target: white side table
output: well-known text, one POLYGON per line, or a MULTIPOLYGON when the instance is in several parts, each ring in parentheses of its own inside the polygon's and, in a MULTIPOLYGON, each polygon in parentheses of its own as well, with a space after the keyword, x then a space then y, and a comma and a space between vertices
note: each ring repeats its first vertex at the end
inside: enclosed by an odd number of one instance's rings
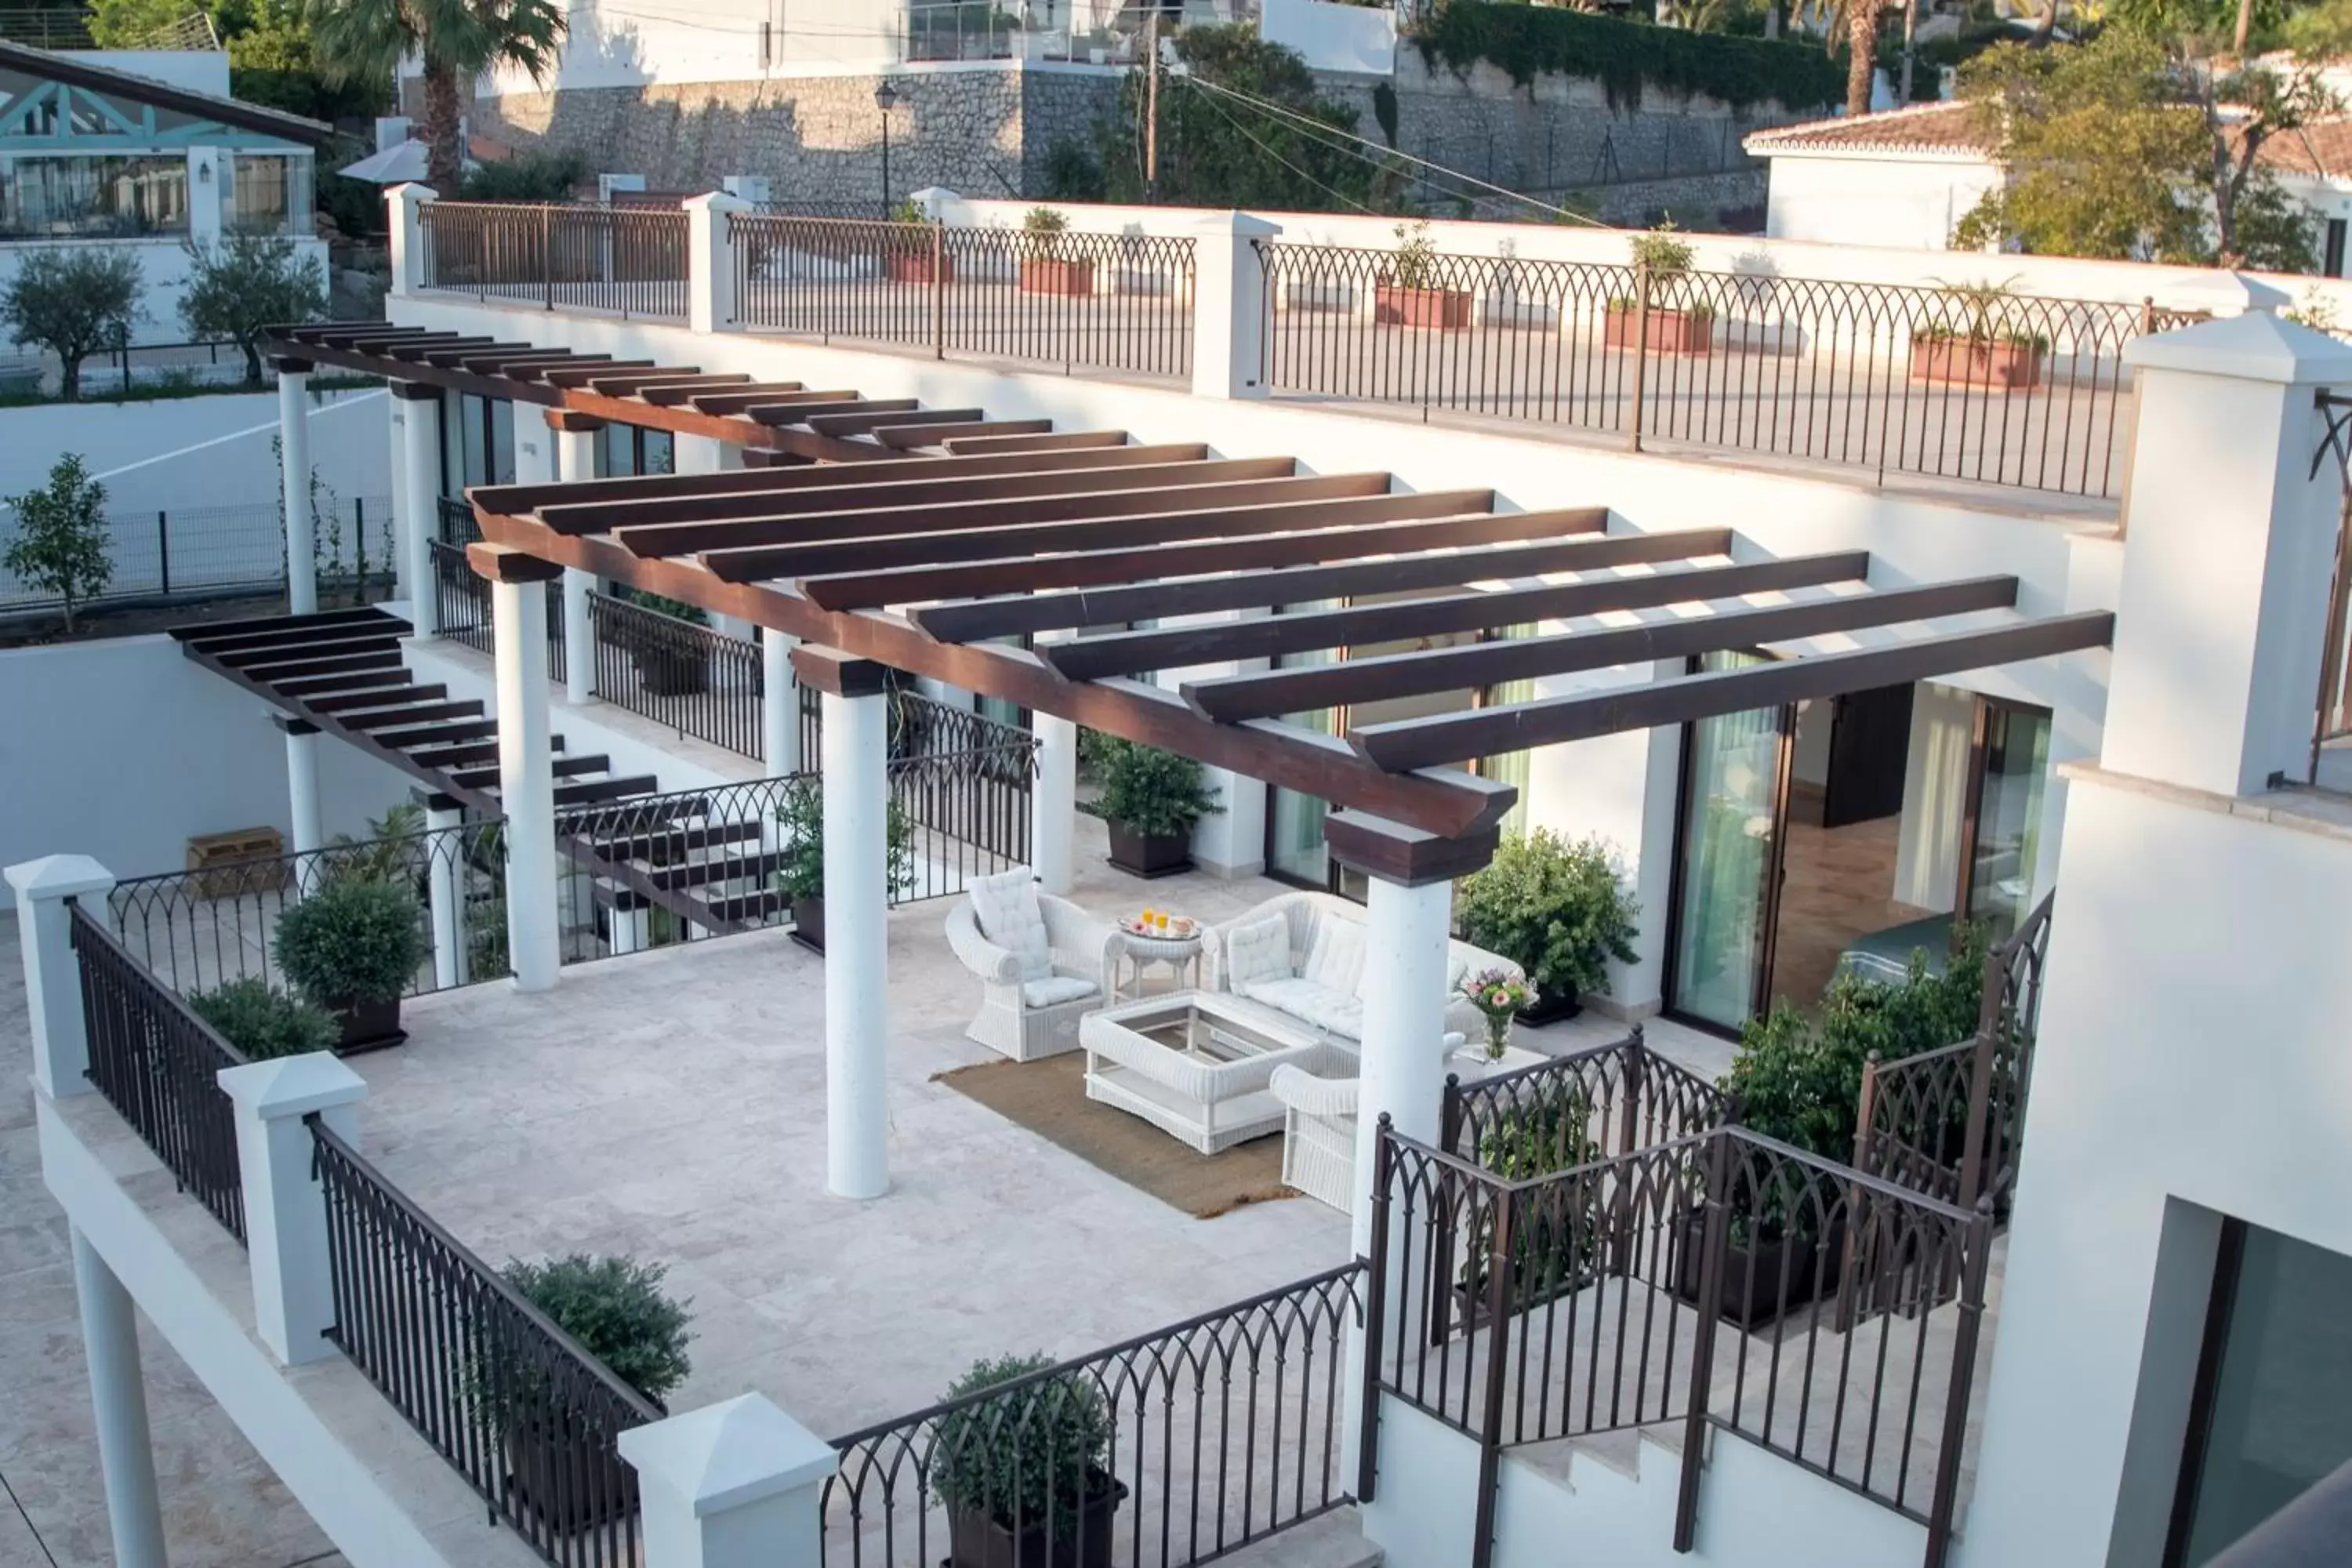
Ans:
POLYGON ((1142 998, 1145 972, 1155 965, 1168 968, 1174 990, 1199 989, 1204 931, 1198 926, 1190 936, 1143 936, 1120 927, 1115 928, 1106 987, 1110 1005, 1142 998))

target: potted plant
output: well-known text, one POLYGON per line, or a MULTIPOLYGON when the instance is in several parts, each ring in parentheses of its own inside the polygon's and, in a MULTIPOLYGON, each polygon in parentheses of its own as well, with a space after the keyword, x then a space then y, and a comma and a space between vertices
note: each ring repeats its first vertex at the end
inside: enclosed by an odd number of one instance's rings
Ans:
POLYGON ((1909 377, 1915 381, 2009 389, 2030 388, 2040 384, 2048 341, 2040 335, 2011 330, 2008 301, 2014 294, 2018 279, 1958 284, 1937 281, 1939 298, 1957 310, 1957 322, 1949 310, 1940 310, 1937 320, 1913 334, 1909 377))
POLYGON ((1114 1519, 1128 1489, 1106 1468, 1112 1421, 1101 1391, 1077 1373, 1055 1373, 1052 1358, 1040 1354, 979 1361, 947 1391, 930 1456, 930 1486, 948 1512, 951 1568, 1086 1568, 1112 1562, 1114 1519))
POLYGON ((248 1060, 261 1060, 336 1048, 342 1037, 342 1025, 335 1016, 256 976, 226 982, 210 991, 192 994, 186 999, 191 1009, 248 1060))
POLYGON ((1192 829, 1202 816, 1223 811, 1215 793, 1204 785, 1201 765, 1193 760, 1150 746, 1124 742, 1110 749, 1103 765, 1103 783, 1097 807, 1108 823, 1111 865, 1134 876, 1151 879, 1181 872, 1192 865, 1190 847, 1192 829))
MULTIPOLYGON (((782 855, 772 883, 788 901, 793 916, 792 940, 815 952, 824 952, 824 824, 820 780, 803 776, 790 783, 781 794, 775 813, 782 855)), ((886 894, 892 897, 910 889, 914 880, 911 820, 895 795, 888 804, 886 828, 886 894)))
POLYGON ((1694 251, 1670 221, 1653 230, 1631 237, 1629 246, 1637 275, 1646 279, 1649 305, 1644 326, 1641 299, 1619 295, 1609 299, 1604 323, 1604 347, 1624 348, 1645 347, 1650 352, 1696 356, 1710 354, 1715 309, 1711 303, 1688 297, 1694 251), (1662 297, 1678 301, 1671 304, 1658 303, 1662 297))
MULTIPOLYGON (((622 617, 623 632, 618 641, 627 648, 637 669, 641 689, 648 694, 665 696, 698 694, 708 688, 709 670, 706 654, 697 640, 659 621, 650 625, 637 617, 622 617)), ((656 595, 640 592, 630 594, 630 601, 644 610, 694 626, 707 626, 709 618, 700 607, 656 595)))
POLYGON ((1090 296, 1094 291, 1094 260, 1066 255, 1068 217, 1055 209, 1040 206, 1033 208, 1024 217, 1024 239, 1020 261, 1019 288, 1022 292, 1076 297, 1090 296))
MULTIPOLYGON (((1507 1311, 1517 1312, 1582 1288, 1596 1277, 1608 1226, 1602 1179, 1594 1173, 1526 1188, 1515 1194, 1507 1292, 1507 1311)), ((1584 1095, 1570 1083, 1558 1081, 1530 1089, 1503 1111, 1478 1140, 1478 1163, 1508 1182, 1530 1182, 1591 1164, 1601 1158, 1601 1147, 1591 1136, 1591 1107, 1584 1095)), ((1475 1218, 1455 1288, 1456 1322, 1474 1328, 1487 1320, 1494 1268, 1494 1215, 1490 1206, 1475 1218)))
POLYGON ((1538 1026, 1577 1015, 1585 994, 1606 994, 1612 990, 1607 962, 1636 963, 1639 906, 1623 891, 1605 842, 1594 836, 1570 844, 1549 829, 1538 828, 1522 837, 1505 837, 1489 864, 1463 882, 1458 910, 1465 940, 1518 963, 1532 986, 1533 999, 1517 1014, 1520 1021, 1538 1026))
POLYGON ((937 226, 919 204, 906 199, 892 207, 888 221, 897 226, 887 232, 884 259, 885 277, 893 283, 922 284, 953 279, 953 258, 937 247, 937 226))
POLYGON ((1374 285, 1374 319, 1376 323, 1445 331, 1464 330, 1471 325, 1471 292, 1444 287, 1440 258, 1423 220, 1410 226, 1398 223, 1393 231, 1399 242, 1389 268, 1374 285))
MULTIPOLYGON (((573 1534, 636 1511, 635 1470, 621 1459, 604 1422, 587 1420, 577 1392, 547 1373, 538 1357, 520 1355, 505 1346, 506 1354, 486 1350, 471 1369, 474 1399, 503 1439, 514 1490, 558 1534, 573 1534)), ((500 1274, 507 1284, 631 1388, 656 1405, 688 1375, 688 1304, 674 1300, 660 1289, 666 1268, 623 1257, 575 1254, 536 1263, 510 1260, 500 1274)))
POLYGON ((1465 974, 1456 991, 1480 1013, 1486 1026, 1485 1059, 1488 1064, 1501 1063, 1508 1047, 1513 1019, 1535 1005, 1535 991, 1517 975, 1504 968, 1493 968, 1465 974))
POLYGON ((400 1000, 430 952, 423 905, 407 888, 379 879, 332 879, 280 915, 274 936, 278 961, 290 985, 305 999, 341 1018, 341 1052, 345 1054, 395 1045, 405 1037, 399 1025, 400 1000))

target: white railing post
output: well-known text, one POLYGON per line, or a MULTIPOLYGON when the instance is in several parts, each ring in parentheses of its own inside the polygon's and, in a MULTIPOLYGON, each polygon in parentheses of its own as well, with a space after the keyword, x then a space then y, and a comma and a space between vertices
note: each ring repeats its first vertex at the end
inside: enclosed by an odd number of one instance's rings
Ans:
POLYGON ((437 192, 425 184, 412 183, 393 187, 386 194, 388 228, 389 294, 404 298, 416 293, 424 284, 424 254, 421 211, 424 205, 437 199, 437 192))
POLYGON ((645 1568, 819 1568, 823 1556, 822 1493, 825 1481, 838 1470, 838 1455, 833 1447, 763 1396, 753 1393, 622 1432, 618 1452, 638 1473, 645 1568))
POLYGON ((1262 398, 1267 395, 1260 375, 1266 312, 1265 275, 1255 244, 1281 234, 1281 226, 1234 210, 1211 215, 1194 224, 1195 260, 1192 392, 1196 396, 1222 399, 1262 398))
POLYGON ((257 1332, 284 1365, 306 1364, 335 1353, 326 1333, 336 1322, 324 1199, 315 1171, 313 1136, 303 1120, 313 1111, 346 1142, 357 1143, 358 1105, 366 1096, 366 1082, 329 1052, 319 1052, 221 1069, 215 1079, 233 1102, 257 1332))
POLYGON ((736 268, 729 215, 752 211, 751 203, 715 191, 691 198, 683 204, 688 221, 688 316, 690 330, 700 332, 740 331, 736 300, 736 268))
POLYGON ((28 1021, 34 1049, 34 1078, 40 1090, 55 1100, 89 1092, 88 1040, 79 966, 71 947, 69 900, 88 900, 94 913, 102 911, 116 882, 108 868, 84 855, 58 855, 10 865, 4 873, 15 893, 28 1021))

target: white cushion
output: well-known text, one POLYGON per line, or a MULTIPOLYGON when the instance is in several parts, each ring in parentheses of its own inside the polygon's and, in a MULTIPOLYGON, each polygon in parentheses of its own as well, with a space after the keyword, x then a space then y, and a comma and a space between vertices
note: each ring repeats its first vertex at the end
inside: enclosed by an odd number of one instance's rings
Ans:
POLYGON ((1032 1008, 1043 1008, 1082 998, 1095 994, 1098 988, 1096 983, 1081 977, 1049 974, 1041 978, 1025 980, 1023 985, 1024 1005, 1032 1008))
POLYGON ((1349 998, 1359 993, 1365 958, 1366 931, 1356 923, 1326 915, 1319 919, 1300 977, 1349 998))
POLYGON ((968 885, 974 912, 982 932, 991 943, 1013 952, 1020 961, 1022 979, 1030 982, 1053 977, 1050 939, 1039 902, 1033 872, 1025 867, 996 875, 976 879, 968 885))
POLYGON ((1360 998, 1337 992, 1299 976, 1252 982, 1240 989, 1243 995, 1347 1039, 1361 1039, 1363 1008, 1360 998))
POLYGON ((1225 934, 1226 987, 1239 994, 1249 984, 1290 977, 1291 966, 1288 928, 1285 917, 1278 913, 1232 929, 1225 934))

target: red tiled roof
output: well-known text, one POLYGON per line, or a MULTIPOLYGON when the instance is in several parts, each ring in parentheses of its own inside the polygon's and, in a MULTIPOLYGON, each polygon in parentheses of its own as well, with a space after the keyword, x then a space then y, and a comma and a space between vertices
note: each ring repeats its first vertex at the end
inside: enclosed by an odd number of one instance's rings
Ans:
POLYGON ((2265 142, 2257 159, 2262 164, 2283 172, 2318 175, 2352 176, 2352 116, 2315 122, 2292 132, 2276 134, 2265 142))
POLYGON ((1846 116, 1785 126, 1755 133, 1745 140, 1749 150, 1759 153, 1785 150, 1940 152, 1983 154, 1991 152, 1992 142, 1973 126, 1969 104, 1958 102, 1935 102, 1858 116, 1846 116))

